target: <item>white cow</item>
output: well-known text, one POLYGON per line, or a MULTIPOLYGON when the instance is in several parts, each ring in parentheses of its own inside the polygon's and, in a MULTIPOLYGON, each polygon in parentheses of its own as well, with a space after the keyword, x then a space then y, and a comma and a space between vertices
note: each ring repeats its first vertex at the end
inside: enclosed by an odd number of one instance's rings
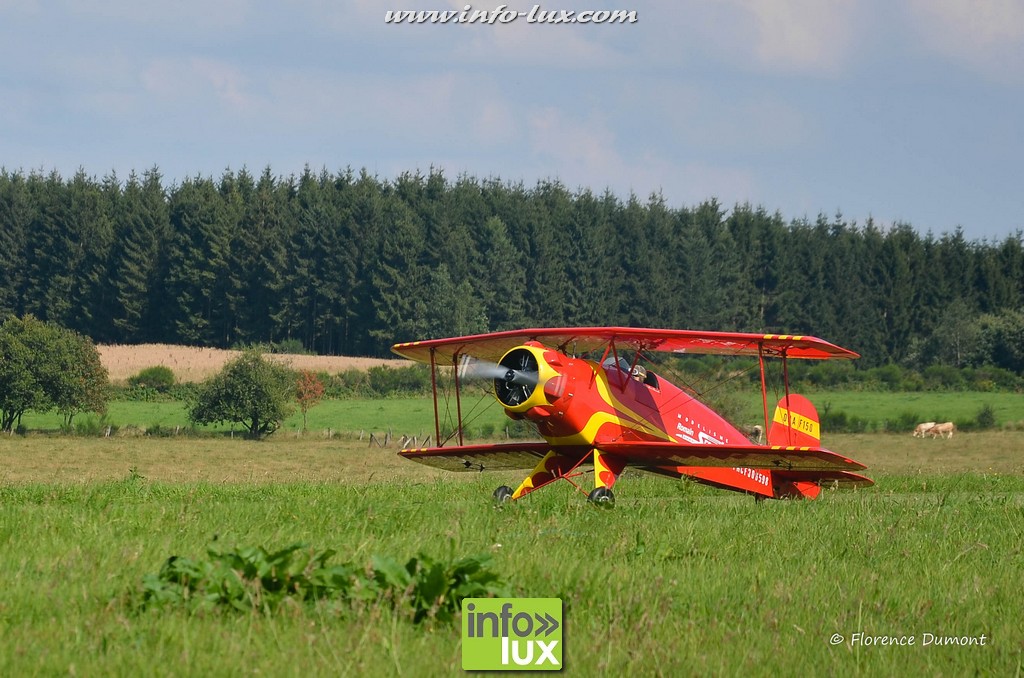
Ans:
POLYGON ((951 438, 956 430, 956 425, 952 422, 945 422, 937 424, 928 430, 928 434, 933 437, 938 437, 951 438))
POLYGON ((917 425, 913 432, 912 436, 923 438, 936 424, 936 422, 925 422, 917 425))

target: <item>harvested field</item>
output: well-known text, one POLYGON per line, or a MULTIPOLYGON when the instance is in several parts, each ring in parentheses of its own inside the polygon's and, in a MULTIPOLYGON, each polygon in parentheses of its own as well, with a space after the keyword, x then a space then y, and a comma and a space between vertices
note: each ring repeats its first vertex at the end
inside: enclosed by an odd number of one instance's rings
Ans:
MULTIPOLYGON (((123 382, 147 367, 164 366, 170 368, 179 382, 199 382, 218 372, 226 362, 239 355, 240 351, 162 344, 142 344, 138 345, 98 345, 102 363, 107 368, 111 382, 123 382)), ((397 367, 409 365, 409 361, 399 359, 281 354, 268 354, 269 358, 289 365, 295 369, 322 372, 333 374, 351 369, 365 370, 373 366, 386 365, 397 367)))

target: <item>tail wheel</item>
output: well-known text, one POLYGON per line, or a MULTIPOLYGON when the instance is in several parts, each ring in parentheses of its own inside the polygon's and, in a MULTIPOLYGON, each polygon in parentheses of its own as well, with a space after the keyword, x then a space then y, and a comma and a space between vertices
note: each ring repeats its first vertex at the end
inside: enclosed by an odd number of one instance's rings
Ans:
POLYGON ((505 504, 511 501, 513 490, 508 486, 503 485, 498 487, 493 494, 493 498, 495 503, 500 505, 505 504))
POLYGON ((607 508, 613 507, 615 501, 614 496, 611 490, 605 487, 598 487, 589 493, 588 497, 588 501, 595 505, 607 508))

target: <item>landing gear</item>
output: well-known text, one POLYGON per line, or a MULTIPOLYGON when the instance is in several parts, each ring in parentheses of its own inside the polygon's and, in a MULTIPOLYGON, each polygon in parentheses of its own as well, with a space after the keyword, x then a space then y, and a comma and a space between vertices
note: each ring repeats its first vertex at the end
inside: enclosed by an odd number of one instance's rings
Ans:
POLYGON ((610 508, 614 506, 614 496, 611 490, 605 487, 598 487, 589 493, 588 497, 588 501, 595 505, 607 508, 610 508))
POLYGON ((496 505, 501 505, 509 503, 513 494, 513 490, 508 486, 503 485, 498 487, 493 494, 493 498, 496 505))

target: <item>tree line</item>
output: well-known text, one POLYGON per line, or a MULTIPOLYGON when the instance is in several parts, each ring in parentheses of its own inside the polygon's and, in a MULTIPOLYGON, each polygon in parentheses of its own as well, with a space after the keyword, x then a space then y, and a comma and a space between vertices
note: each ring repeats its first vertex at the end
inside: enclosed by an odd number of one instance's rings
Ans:
POLYGON ((306 171, 286 177, 227 170, 217 179, 199 176, 168 185, 155 168, 126 178, 0 171, 0 316, 32 314, 105 343, 163 342, 218 347, 279 343, 323 354, 385 355, 394 342, 531 326, 615 325, 813 334, 861 352, 864 367, 992 364, 1021 373, 1024 369, 1024 250, 1020 231, 1000 242, 968 241, 961 232, 922 235, 907 224, 850 223, 840 215, 790 220, 748 204, 726 209, 713 199, 692 207, 670 207, 661 196, 619 198, 610 192, 574 191, 553 180, 530 187, 493 178, 447 177, 440 171, 405 173, 389 181, 363 171, 306 171))

